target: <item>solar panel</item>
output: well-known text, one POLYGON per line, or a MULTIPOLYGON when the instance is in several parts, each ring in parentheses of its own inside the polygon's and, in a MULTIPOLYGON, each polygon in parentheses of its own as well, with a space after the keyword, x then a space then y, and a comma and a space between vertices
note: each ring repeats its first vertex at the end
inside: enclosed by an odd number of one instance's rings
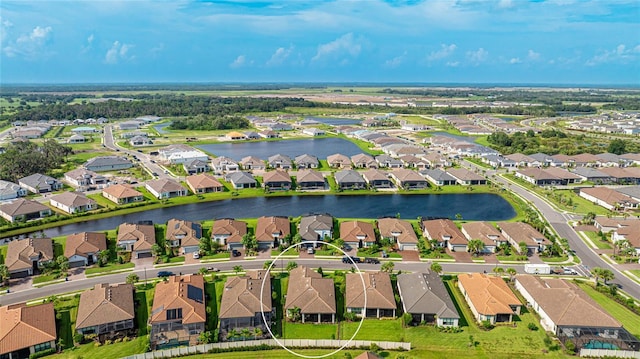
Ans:
POLYGON ((196 301, 200 303, 203 303, 204 296, 203 295, 203 290, 200 288, 191 285, 187 285, 187 298, 196 301))

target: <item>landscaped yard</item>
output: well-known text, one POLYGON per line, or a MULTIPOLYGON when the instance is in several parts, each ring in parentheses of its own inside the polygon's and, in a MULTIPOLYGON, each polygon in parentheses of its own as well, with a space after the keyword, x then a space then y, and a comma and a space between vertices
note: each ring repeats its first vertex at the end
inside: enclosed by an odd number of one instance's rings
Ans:
POLYGON ((289 339, 331 339, 336 338, 337 332, 337 324, 328 324, 294 323, 286 321, 283 326, 284 330, 284 338, 289 339))
POLYGON ((595 290, 590 284, 577 282, 578 286, 582 289, 616 319, 623 324, 625 328, 637 337, 640 337, 640 316, 632 312, 627 308, 611 299, 606 295, 595 290))
POLYGON ((107 265, 103 267, 99 267, 87 268, 85 271, 85 275, 97 274, 102 273, 106 273, 118 270, 122 270, 136 267, 134 263, 128 262, 129 263, 117 264, 113 264, 107 265))
POLYGON ((598 249, 612 249, 612 247, 608 241, 603 241, 601 236, 598 235, 598 233, 591 231, 585 231, 581 232, 584 233, 594 244, 598 249))

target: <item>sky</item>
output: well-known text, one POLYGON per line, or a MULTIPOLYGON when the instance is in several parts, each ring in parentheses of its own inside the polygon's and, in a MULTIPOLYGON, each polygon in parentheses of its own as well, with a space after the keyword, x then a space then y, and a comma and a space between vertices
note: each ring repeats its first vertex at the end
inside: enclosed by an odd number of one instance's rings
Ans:
POLYGON ((441 83, 560 84, 640 85, 640 0, 360 0, 338 1, 307 0, 269 1, 232 0, 210 1, 169 0, 163 1, 127 0, 121 1, 1 0, 0 5, 0 83, 111 83, 210 82, 217 83, 298 82, 441 83))

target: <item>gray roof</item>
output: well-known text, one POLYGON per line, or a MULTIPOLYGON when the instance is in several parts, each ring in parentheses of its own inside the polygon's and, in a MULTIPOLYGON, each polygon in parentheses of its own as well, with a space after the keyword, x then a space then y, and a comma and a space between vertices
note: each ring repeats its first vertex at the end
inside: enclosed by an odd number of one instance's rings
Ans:
POLYGON ((431 177, 433 180, 438 181, 456 181, 456 178, 455 178, 444 171, 439 169, 428 169, 426 170, 420 171, 420 174, 426 177, 427 176, 431 177))
POLYGON ((16 194, 20 191, 21 187, 15 183, 2 180, 0 180, 0 196, 1 198, 3 194, 16 194))
POLYGON ((397 283, 405 312, 419 314, 423 313, 428 314, 434 314, 441 318, 460 318, 460 317, 441 279, 437 273, 429 271, 426 273, 420 273, 402 274, 398 276, 397 283))
POLYGON ((11 216, 15 216, 50 210, 50 208, 38 202, 21 198, 7 204, 0 205, 0 211, 5 213, 11 216))
POLYGON ((574 169, 573 168, 572 172, 580 176, 587 178, 611 178, 611 176, 595 169, 587 167, 578 167, 574 169))
POLYGON ((278 163, 291 164, 291 160, 289 156, 284 155, 280 154, 278 154, 268 157, 268 163, 271 164, 278 163))
POLYGON ((306 164, 310 163, 318 165, 319 163, 318 158, 315 156, 307 154, 303 154, 296 157, 295 158, 294 162, 297 164, 306 164))
POLYGON ((100 167, 107 166, 120 165, 127 164, 132 165, 131 161, 125 158, 117 156, 100 156, 102 157, 97 157, 90 159, 84 164, 85 168, 92 167, 100 167))
POLYGON ((602 154, 598 154, 595 156, 604 161, 613 162, 618 162, 621 160, 620 156, 617 155, 612 153, 600 153, 602 154))
POLYGON ((228 181, 230 181, 236 184, 255 183, 256 181, 250 173, 237 171, 239 172, 233 172, 226 175, 225 178, 228 181))
POLYGON ((36 173, 26 177, 19 179, 19 183, 35 188, 43 188, 51 186, 51 184, 60 182, 57 179, 43 174, 36 173))
POLYGON ((335 179, 337 183, 365 183, 365 181, 362 177, 357 171, 353 170, 343 170, 335 173, 335 179))
POLYGON ((317 239, 317 235, 315 230, 326 230, 333 231, 333 216, 326 214, 316 214, 302 217, 300 221, 299 228, 299 233, 303 240, 310 240, 312 241, 317 239))
POLYGON ((397 159, 385 154, 383 154, 376 156, 376 158, 375 158, 378 163, 382 165, 382 164, 397 165, 401 165, 403 164, 401 160, 397 159))
POLYGON ((640 199, 640 186, 633 186, 629 187, 625 187, 614 189, 618 192, 629 196, 635 199, 640 199))

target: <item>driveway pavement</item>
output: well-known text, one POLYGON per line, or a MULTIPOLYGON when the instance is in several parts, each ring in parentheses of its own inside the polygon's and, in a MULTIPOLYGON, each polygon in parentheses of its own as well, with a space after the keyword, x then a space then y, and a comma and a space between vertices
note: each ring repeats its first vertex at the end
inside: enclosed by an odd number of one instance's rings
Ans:
POLYGON ((413 262, 420 261, 419 252, 417 251, 409 250, 403 250, 405 251, 400 251, 396 252, 399 253, 402 257, 402 261, 411 261, 413 262))
POLYGON ((466 252, 452 252, 447 249, 446 253, 450 255, 454 258, 457 263, 473 263, 472 257, 470 253, 466 252))
POLYGON ((135 266, 135 270, 137 270, 147 268, 154 268, 154 258, 142 258, 138 259, 132 258, 131 261, 135 266))

